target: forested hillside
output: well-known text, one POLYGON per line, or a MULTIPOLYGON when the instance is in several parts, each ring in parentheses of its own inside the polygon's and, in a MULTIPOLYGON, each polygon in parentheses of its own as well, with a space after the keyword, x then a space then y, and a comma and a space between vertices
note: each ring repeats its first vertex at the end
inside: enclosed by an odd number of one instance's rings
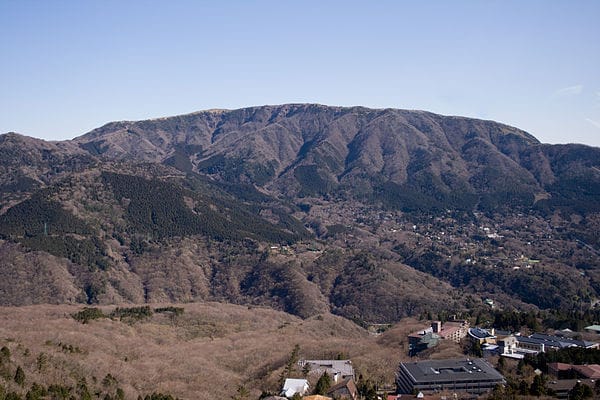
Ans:
POLYGON ((110 123, 71 141, 49 143, 12 133, 0 136, 0 304, 75 303, 94 304, 207 301, 268 306, 306 318, 331 311, 360 323, 398 321, 401 317, 430 313, 469 313, 484 306, 483 299, 492 298, 501 308, 591 310, 600 293, 600 149, 579 145, 544 145, 522 130, 493 122, 414 111, 292 104, 205 112, 145 121, 110 123))

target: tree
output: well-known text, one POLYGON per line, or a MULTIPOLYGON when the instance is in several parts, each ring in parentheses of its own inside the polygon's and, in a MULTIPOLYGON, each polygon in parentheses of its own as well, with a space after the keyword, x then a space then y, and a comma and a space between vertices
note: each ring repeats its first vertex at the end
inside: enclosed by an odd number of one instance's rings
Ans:
POLYGON ((483 351, 481 345, 481 343, 477 340, 473 342, 472 351, 472 355, 474 355, 476 357, 483 357, 483 351))
POLYGON ((247 399, 250 395, 250 393, 247 388, 243 385, 239 386, 236 392, 236 395, 232 396, 232 400, 243 400, 247 399))
POLYGON ((500 372, 503 372, 506 367, 506 362, 505 358, 501 356, 498 361, 497 367, 500 372))
POLYGON ((305 363, 302 370, 302 374, 304 378, 306 378, 310 372, 311 368, 309 364, 310 363, 305 363))
POLYGON ((0 350, 0 364, 1 364, 5 362, 10 361, 11 354, 9 349, 5 346, 3 346, 0 350))
POLYGON ((542 375, 535 375, 532 383, 530 389, 530 394, 538 397, 546 394, 546 378, 542 375))
POLYGON ((45 369, 47 365, 48 359, 48 357, 44 352, 40 353, 36 359, 36 364, 38 372, 43 372, 45 369))
POLYGON ((15 371, 14 381, 20 386, 24 386, 25 380, 25 374, 21 366, 18 366, 16 372, 15 371))
POLYGON ((374 384, 372 380, 368 379, 363 379, 360 375, 359 380, 357 387, 359 394, 366 400, 377 400, 377 392, 374 384))
MULTIPOLYGON (((44 399, 47 395, 47 392, 44 386, 34 383, 33 384, 30 389, 26 394, 25 400, 40 400, 44 399)), ((0 399, 2 398, 0 395, 0 399)))
POLYGON ((330 387, 331 387, 331 377, 325 372, 324 372, 317 382, 315 386, 314 393, 312 394, 321 395, 325 395, 330 387))
POLYGON ((519 385, 519 395, 526 396, 529 394, 529 386, 526 380, 520 380, 519 385))
POLYGON ((299 356, 300 348, 298 344, 296 344, 290 355, 290 356, 286 363, 285 367, 280 376, 279 386, 282 386, 287 378, 289 378, 290 375, 294 367, 294 366, 298 361, 299 356))
POLYGON ((581 400, 585 399, 590 398, 593 396, 593 392, 591 388, 588 386, 579 382, 577 382, 575 386, 569 392, 569 399, 574 400, 581 400))

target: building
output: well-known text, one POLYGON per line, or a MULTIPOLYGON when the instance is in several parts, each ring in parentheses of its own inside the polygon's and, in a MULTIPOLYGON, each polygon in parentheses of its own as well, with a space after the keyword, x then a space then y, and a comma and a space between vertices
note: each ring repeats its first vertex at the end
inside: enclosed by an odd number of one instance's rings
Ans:
POLYGON ((600 365, 596 364, 576 365, 554 362, 548 364, 548 373, 553 376, 559 379, 568 379, 572 378, 591 379, 596 380, 600 379, 600 365))
POLYGON ((477 327, 473 327, 468 330, 468 335, 472 341, 477 342, 483 346, 488 345, 487 348, 492 348, 502 356, 519 359, 524 357, 527 354, 535 354, 546 351, 550 349, 555 350, 572 347, 578 347, 588 349, 598 348, 599 344, 594 342, 575 339, 567 336, 567 332, 561 332, 562 336, 558 336, 536 333, 528 336, 524 336, 503 331, 491 329, 490 330, 477 327), (497 347, 493 346, 489 345, 497 345, 497 347))
POLYGON ((585 331, 592 333, 600 334, 600 325, 592 325, 584 328, 585 331))
POLYGON ((480 394, 492 390, 496 385, 505 383, 504 377, 483 359, 450 359, 446 360, 431 360, 416 362, 401 363, 398 370, 396 383, 398 392, 406 394, 417 392, 428 394, 445 391, 454 392, 466 392, 472 394, 480 394))
POLYGON ((555 336, 538 333, 535 333, 529 336, 516 336, 518 344, 518 347, 543 352, 550 349, 557 350, 572 347, 578 347, 586 349, 596 349, 600 346, 598 343, 564 337, 555 336))
POLYGON ((421 331, 416 332, 412 333, 408 336, 409 350, 409 355, 413 356, 420 352, 433 347, 437 346, 441 338, 438 334, 434 333, 432 328, 428 328, 421 331))
POLYGON ((568 379, 562 380, 552 381, 547 384, 547 388, 550 389, 555 393, 554 396, 560 399, 569 399, 569 393, 577 383, 583 384, 589 386, 593 390, 595 384, 595 380, 568 379))
POLYGON ((347 378, 341 382, 330 387, 328 391, 327 390, 327 395, 332 397, 336 399, 345 400, 357 400, 359 395, 355 382, 352 378, 347 378))
POLYGON ((306 371, 311 375, 321 376, 324 372, 331 376, 334 383, 336 383, 342 380, 349 378, 355 379, 355 374, 351 360, 302 360, 298 362, 299 367, 306 371))
POLYGON ((468 334, 471 340, 478 342, 481 344, 489 343, 494 345, 496 342, 496 336, 494 333, 493 328, 491 331, 489 330, 477 327, 473 327, 468 330, 468 334))
POLYGON ((284 385, 281 392, 281 395, 290 398, 297 393, 302 396, 307 392, 309 388, 309 382, 305 379, 291 379, 289 378, 285 380, 284 385))
POLYGON ((573 365, 572 368, 577 374, 578 376, 582 378, 596 380, 600 379, 600 365, 596 364, 590 364, 586 365, 573 365))
POLYGON ((425 329, 413 333, 408 336, 409 342, 409 355, 415 355, 421 351, 437 346, 440 340, 450 340, 458 343, 462 338, 466 337, 469 329, 469 321, 453 321, 442 324, 442 321, 433 321, 430 327, 424 328, 425 329))
POLYGON ((509 335, 501 338, 496 341, 498 348, 498 354, 505 357, 517 359, 523 359, 526 354, 531 354, 533 355, 539 353, 543 346, 536 344, 531 344, 521 343, 521 347, 518 340, 518 336, 513 335, 509 335))
POLYGON ((453 341, 457 343, 467 336, 469 328, 469 322, 465 320, 466 321, 453 321, 444 323, 442 326, 441 322, 439 327, 442 328, 437 332, 443 340, 448 340, 453 341))

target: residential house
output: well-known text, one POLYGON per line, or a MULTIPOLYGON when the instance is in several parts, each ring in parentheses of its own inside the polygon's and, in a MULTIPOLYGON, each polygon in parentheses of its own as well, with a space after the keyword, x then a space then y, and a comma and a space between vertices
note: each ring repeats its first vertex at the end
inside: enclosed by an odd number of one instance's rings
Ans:
POLYGON ((359 395, 354 379, 350 378, 347 378, 329 388, 327 395, 337 399, 344 400, 357 400, 359 395))
POLYGON ((326 373, 332 377, 332 382, 337 383, 348 378, 355 379, 355 374, 351 360, 302 360, 298 362, 298 364, 302 370, 308 371, 308 375, 320 376, 326 373))
POLYGON ((285 380, 283 388, 282 387, 281 395, 290 398, 297 393, 302 396, 307 392, 309 388, 309 382, 305 379, 291 379, 289 378, 285 380))

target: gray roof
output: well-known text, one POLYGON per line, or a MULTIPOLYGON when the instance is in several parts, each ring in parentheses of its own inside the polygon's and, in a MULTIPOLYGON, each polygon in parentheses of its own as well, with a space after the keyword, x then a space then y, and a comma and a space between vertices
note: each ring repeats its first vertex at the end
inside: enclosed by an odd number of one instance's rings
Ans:
POLYGON ((587 341, 570 339, 570 338, 535 333, 527 337, 521 336, 517 336, 517 340, 520 342, 535 344, 543 344, 547 347, 559 348, 578 347, 587 348, 594 345, 596 343, 587 341))
POLYGON ((495 336, 491 334, 488 330, 482 328, 474 327, 468 330, 469 334, 473 337, 479 339, 493 338, 495 336))
POLYGON ((344 376, 354 376, 354 371, 351 360, 303 360, 299 362, 300 367, 306 365, 304 364, 309 364, 312 370, 322 371, 320 370, 326 371, 330 373, 335 373, 339 372, 344 376))
POLYGON ((402 363, 399 366, 412 377, 413 382, 417 384, 421 382, 437 382, 441 383, 450 381, 454 382, 467 381, 482 381, 497 380, 501 381, 505 378, 483 359, 475 359, 471 360, 462 358, 464 359, 434 360, 429 360, 416 362, 402 363))
POLYGON ((600 325, 591 325, 584 328, 585 329, 587 330, 600 331, 600 325))

